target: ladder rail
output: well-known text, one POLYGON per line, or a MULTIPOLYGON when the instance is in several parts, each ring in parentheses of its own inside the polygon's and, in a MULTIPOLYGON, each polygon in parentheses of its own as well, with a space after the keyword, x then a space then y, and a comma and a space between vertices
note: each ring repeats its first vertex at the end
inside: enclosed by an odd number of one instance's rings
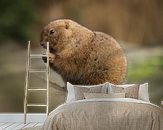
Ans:
POLYGON ((49 79, 50 75, 49 64, 49 42, 47 42, 47 53, 46 51, 47 58, 47 62, 46 66, 47 70, 47 77, 46 75, 47 79, 47 104, 46 113, 48 116, 49 112, 49 79))
POLYGON ((28 41, 28 47, 26 59, 26 72, 25 85, 25 91, 24 104, 24 123, 26 123, 27 113, 27 102, 28 92, 29 78, 29 73, 30 59, 30 41, 28 41))

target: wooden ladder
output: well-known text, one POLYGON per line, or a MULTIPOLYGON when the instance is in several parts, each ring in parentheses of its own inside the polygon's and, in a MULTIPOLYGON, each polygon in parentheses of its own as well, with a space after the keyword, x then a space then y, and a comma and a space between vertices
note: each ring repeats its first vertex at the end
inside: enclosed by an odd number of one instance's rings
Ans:
POLYGON ((46 107, 46 113, 48 116, 49 112, 49 79, 50 75, 49 62, 49 42, 47 42, 47 48, 46 53, 45 55, 41 54, 31 54, 31 50, 30 41, 28 43, 28 48, 26 62, 26 73, 25 84, 25 88, 24 105, 24 123, 26 123, 27 119, 28 106, 29 108, 30 106, 37 107, 46 107), (46 89, 38 88, 29 88, 30 73, 46 73, 46 89), (40 91, 46 91, 46 104, 32 104, 28 103, 28 96, 31 91, 35 92, 40 91), (41 58, 43 57, 47 57, 46 69, 32 69, 31 64, 31 59, 34 58, 41 58))

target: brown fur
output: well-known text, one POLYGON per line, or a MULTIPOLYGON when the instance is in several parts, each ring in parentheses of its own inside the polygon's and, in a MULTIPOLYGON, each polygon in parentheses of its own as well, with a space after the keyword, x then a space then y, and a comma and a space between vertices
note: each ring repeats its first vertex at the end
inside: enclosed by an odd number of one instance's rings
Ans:
POLYGON ((50 51, 53 57, 50 59, 51 67, 61 75, 65 81, 68 81, 74 84, 80 84, 87 85, 98 84, 103 83, 107 81, 116 84, 120 84, 124 82, 126 74, 127 67, 127 63, 125 55, 119 44, 110 36, 101 32, 94 32, 86 28, 71 20, 64 19, 62 20, 57 20, 50 23, 44 28, 41 34, 41 45, 46 48, 46 42, 49 41, 50 45, 50 51))

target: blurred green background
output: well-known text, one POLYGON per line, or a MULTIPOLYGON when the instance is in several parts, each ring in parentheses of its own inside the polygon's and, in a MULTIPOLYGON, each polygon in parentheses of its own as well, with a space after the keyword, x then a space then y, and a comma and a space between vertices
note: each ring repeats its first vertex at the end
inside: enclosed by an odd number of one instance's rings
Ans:
MULTIPOLYGON (((39 45, 39 36, 42 29, 50 21, 61 18, 68 18, 76 21, 93 30, 101 31, 110 35, 117 39, 124 49, 128 59, 128 73, 126 83, 140 83, 149 82, 149 90, 151 102, 160 105, 160 101, 163 100, 163 30, 162 32, 163 24, 163 0, 124 0, 123 2, 120 0, 57 0, 13 0, 15 1, 7 0, 1 0, 0 3, 0 62, 0 112, 23 112, 24 87, 26 54, 27 48, 27 41, 31 39, 33 52, 40 53, 41 49, 39 45)), ((54 109, 54 108, 65 101, 66 93, 56 87, 55 82, 60 85, 65 86, 60 76, 51 70, 50 99, 50 110, 54 109)), ((31 86, 45 87, 45 75, 33 75, 31 78, 31 86)), ((32 93, 29 97, 30 102, 45 102, 44 98, 45 94, 43 93, 32 93)), ((44 64, 41 59, 37 61, 33 61, 33 65, 37 67, 43 67, 44 64)), ((30 108, 29 111, 39 112, 45 110, 37 108, 30 108)))

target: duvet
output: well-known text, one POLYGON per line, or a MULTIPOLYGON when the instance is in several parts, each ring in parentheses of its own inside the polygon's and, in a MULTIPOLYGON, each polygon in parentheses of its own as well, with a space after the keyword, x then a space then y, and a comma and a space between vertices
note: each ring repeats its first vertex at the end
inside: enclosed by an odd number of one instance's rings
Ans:
POLYGON ((43 126, 43 130, 163 130, 163 109, 162 109, 157 106, 153 104, 134 99, 126 98, 115 98, 117 99, 109 98, 102 98, 98 99, 85 99, 63 104, 51 112, 50 114, 46 120, 43 126))

